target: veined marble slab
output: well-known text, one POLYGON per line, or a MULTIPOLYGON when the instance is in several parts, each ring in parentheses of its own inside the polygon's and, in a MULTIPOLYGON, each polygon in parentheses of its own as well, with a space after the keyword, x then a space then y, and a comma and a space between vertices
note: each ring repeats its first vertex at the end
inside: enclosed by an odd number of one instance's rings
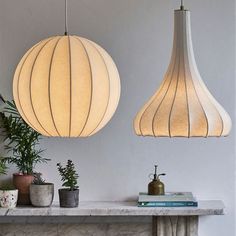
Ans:
POLYGON ((0 216, 178 216, 188 216, 195 215, 193 216, 212 215, 224 215, 224 205, 222 201, 216 200, 211 201, 199 201, 199 207, 173 207, 169 208, 155 207, 147 207, 145 208, 141 207, 137 207, 137 202, 80 202, 79 208, 61 208, 55 205, 49 208, 22 207, 18 207, 14 209, 7 210, 0 207, 0 216))

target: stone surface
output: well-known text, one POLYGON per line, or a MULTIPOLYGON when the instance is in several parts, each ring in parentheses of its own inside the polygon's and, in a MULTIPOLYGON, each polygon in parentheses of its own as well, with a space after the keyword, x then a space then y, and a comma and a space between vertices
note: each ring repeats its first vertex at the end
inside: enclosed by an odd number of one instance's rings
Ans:
POLYGON ((200 201, 198 207, 184 207, 161 208, 156 208, 146 207, 148 208, 137 207, 137 202, 81 202, 78 208, 61 208, 57 206, 53 206, 49 208, 20 207, 14 209, 10 209, 7 211, 3 209, 0 209, 0 215, 15 216, 151 216, 182 215, 199 215, 197 216, 206 215, 220 215, 224 214, 224 205, 222 201, 200 201))
POLYGON ((36 224, 0 224, 0 236, 42 236, 151 236, 151 224, 131 224, 127 223, 125 224, 98 224, 100 225, 94 224, 40 224, 42 225, 36 224))
POLYGON ((153 228, 152 235, 155 236, 198 236, 198 216, 156 216, 154 217, 153 218, 153 225, 152 223, 153 228))
POLYGON ((224 214, 224 204, 220 201, 199 201, 199 207, 177 208, 141 208, 136 206, 137 202, 84 202, 80 203, 79 207, 70 209, 62 208, 55 206, 48 208, 18 207, 14 209, 0 209, 0 236, 55 236, 131 236, 198 236, 198 217, 205 215, 220 215, 224 214))
POLYGON ((9 209, 1 208, 0 209, 0 216, 5 216, 7 214, 8 210, 9 209))

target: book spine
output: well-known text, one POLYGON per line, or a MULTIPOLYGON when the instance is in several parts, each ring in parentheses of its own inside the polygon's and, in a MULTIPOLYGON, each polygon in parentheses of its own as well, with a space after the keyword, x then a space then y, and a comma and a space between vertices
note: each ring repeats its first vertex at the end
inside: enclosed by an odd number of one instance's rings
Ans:
POLYGON ((160 198, 162 197, 150 198, 151 197, 144 199, 145 198, 141 198, 140 197, 139 202, 193 202, 196 200, 193 198, 175 198, 177 197, 173 198, 174 197, 170 198, 166 197, 160 198))
POLYGON ((197 207, 198 205, 198 203, 196 202, 139 202, 138 205, 140 207, 197 207))

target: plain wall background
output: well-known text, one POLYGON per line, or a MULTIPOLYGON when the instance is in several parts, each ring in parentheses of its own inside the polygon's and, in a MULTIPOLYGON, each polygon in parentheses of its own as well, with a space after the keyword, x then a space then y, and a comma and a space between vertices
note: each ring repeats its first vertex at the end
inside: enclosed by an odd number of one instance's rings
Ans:
MULTIPOLYGON (((227 215, 201 218, 199 235, 204 236, 231 236, 235 235, 235 147, 235 133, 233 129, 229 138, 191 139, 165 139, 143 138, 135 136, 132 125, 133 119, 138 111, 155 91, 159 85, 168 66, 172 46, 173 24, 173 10, 179 6, 179 1, 164 0, 69 0, 69 33, 80 35, 96 42, 106 49, 113 58, 120 72, 122 88, 120 103, 114 117, 106 127, 93 137, 86 139, 66 139, 46 138, 42 140, 41 146, 46 149, 45 156, 53 160, 44 166, 38 166, 37 170, 42 172, 47 180, 55 183, 56 189, 60 187, 60 178, 56 169, 56 162, 64 162, 70 158, 75 162, 79 170, 80 178, 81 200, 125 200, 135 198, 139 191, 145 191, 149 180, 147 175, 153 171, 153 165, 157 163, 160 171, 165 171, 168 175, 163 178, 167 191, 191 191, 200 199, 221 199, 225 202, 227 209, 227 215)), ((235 2, 231 0, 186 0, 186 7, 192 10, 192 32, 196 59, 203 78, 212 93, 230 114, 234 123, 235 101, 235 2)), ((12 99, 12 79, 15 68, 25 51, 39 41, 50 36, 64 33, 64 0, 0 0, 0 92, 8 99, 12 99)), ((55 202, 59 200, 56 194, 55 202)))

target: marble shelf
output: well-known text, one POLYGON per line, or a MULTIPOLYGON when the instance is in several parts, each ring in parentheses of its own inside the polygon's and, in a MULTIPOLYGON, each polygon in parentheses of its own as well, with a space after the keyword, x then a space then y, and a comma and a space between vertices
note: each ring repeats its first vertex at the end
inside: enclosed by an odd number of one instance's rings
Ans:
POLYGON ((100 216, 195 216, 218 215, 224 215, 224 205, 222 201, 218 200, 211 200, 209 201, 199 201, 199 207, 183 207, 161 208, 163 207, 155 208, 145 208, 137 207, 137 202, 80 202, 79 208, 61 208, 57 205, 53 205, 52 207, 48 208, 22 207, 18 207, 14 209, 8 209, 0 208, 0 216, 2 217, 6 216, 7 217, 9 216, 13 217, 22 216, 28 217, 27 216, 64 216, 95 216, 93 217, 100 216))

